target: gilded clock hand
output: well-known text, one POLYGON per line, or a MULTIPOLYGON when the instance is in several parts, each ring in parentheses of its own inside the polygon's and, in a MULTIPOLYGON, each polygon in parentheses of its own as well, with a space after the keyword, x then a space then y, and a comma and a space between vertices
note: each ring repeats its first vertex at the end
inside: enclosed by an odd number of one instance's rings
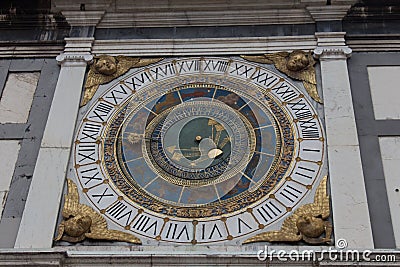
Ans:
POLYGON ((229 136, 224 138, 219 146, 220 150, 221 149, 230 141, 230 137, 229 136))
POLYGON ((144 137, 143 139, 146 141, 158 141, 161 139, 159 138, 152 138, 154 137, 150 138, 144 137))
MULTIPOLYGON (((188 151, 195 152, 199 150, 197 147, 192 147, 190 148, 174 148, 173 151, 188 151)), ((173 147, 175 147, 174 145, 173 147)))
POLYGON ((222 125, 218 124, 215 125, 216 132, 216 136, 214 140, 213 138, 214 143, 218 146, 219 140, 221 136, 222 131, 224 131, 224 127, 222 125))
POLYGON ((211 125, 211 139, 214 140, 214 125, 218 124, 216 123, 218 122, 212 119, 209 119, 208 124, 210 127, 211 125))
POLYGON ((208 156, 211 160, 212 157, 214 159, 223 154, 223 151, 221 149, 215 148, 213 149, 212 149, 208 152, 208 156))

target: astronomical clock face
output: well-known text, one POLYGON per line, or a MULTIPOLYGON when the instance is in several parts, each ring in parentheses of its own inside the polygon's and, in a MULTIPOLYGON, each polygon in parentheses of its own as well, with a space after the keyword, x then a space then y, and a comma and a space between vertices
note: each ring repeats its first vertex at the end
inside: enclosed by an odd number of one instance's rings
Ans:
POLYGON ((322 125, 316 112, 302 91, 280 73, 237 58, 180 58, 163 60, 146 68, 137 69, 105 86, 102 94, 97 99, 93 99, 79 126, 74 145, 74 169, 81 189, 94 209, 114 223, 113 228, 132 233, 146 240, 193 244, 236 242, 268 229, 293 210, 312 189, 321 175, 324 158, 325 143, 322 125))

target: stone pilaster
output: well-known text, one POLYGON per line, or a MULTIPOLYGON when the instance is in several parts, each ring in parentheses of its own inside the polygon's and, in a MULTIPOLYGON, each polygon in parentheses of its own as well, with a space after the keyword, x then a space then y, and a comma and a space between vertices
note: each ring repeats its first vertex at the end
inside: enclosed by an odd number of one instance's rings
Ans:
POLYGON ((350 56, 352 51, 345 43, 344 32, 326 32, 322 33, 316 33, 317 47, 314 51, 315 56, 320 59, 327 139, 330 183, 330 187, 332 198, 332 205, 335 234, 335 240, 346 239, 349 248, 373 248, 373 240, 362 166, 351 92, 346 59, 350 56))
POLYGON ((87 65, 94 58, 91 54, 91 48, 94 38, 66 38, 66 44, 64 52, 57 56, 57 60, 61 68, 53 99, 45 129, 25 207, 15 245, 16 248, 51 248, 57 220, 65 177, 66 170, 69 159, 70 151, 81 96, 85 73, 87 65))

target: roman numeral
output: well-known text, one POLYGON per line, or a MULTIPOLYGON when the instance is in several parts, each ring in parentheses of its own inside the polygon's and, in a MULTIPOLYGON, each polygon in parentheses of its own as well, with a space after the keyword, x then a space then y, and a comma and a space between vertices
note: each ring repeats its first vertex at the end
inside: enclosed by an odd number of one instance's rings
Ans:
POLYGON ((125 83, 131 84, 134 90, 136 90, 140 87, 145 83, 151 81, 151 80, 149 76, 146 72, 143 72, 131 78, 131 81, 126 80, 125 83))
POLYGON ((132 228, 146 233, 152 229, 153 231, 153 235, 156 235, 157 231, 157 220, 155 220, 151 223, 150 224, 151 219, 150 217, 144 214, 141 214, 136 221, 132 227, 132 228))
POLYGON ((296 97, 297 97, 298 94, 291 88, 285 83, 281 83, 278 87, 272 88, 273 91, 282 98, 282 100, 287 102, 296 97))
POLYGON ((112 90, 106 97, 105 95, 105 99, 109 99, 116 105, 121 102, 123 101, 119 101, 124 99, 125 98, 120 96, 123 95, 128 95, 128 93, 126 89, 120 83, 119 88, 120 86, 120 90, 116 89, 112 90))
POLYGON ((252 78, 252 80, 267 87, 268 87, 274 83, 278 80, 278 78, 260 70, 258 70, 256 74, 252 78), (268 81, 268 85, 267 83, 268 81))
MULTIPOLYGON (((222 237, 222 235, 219 228, 218 229, 218 225, 215 223, 212 228, 211 232, 208 238, 208 239, 212 239, 214 235, 214 232, 216 235, 217 233, 220 239, 222 237)), ((204 227, 206 225, 203 225, 203 229, 204 227)))
POLYGON ((279 192, 279 194, 286 198, 289 202, 294 203, 294 202, 302 193, 301 191, 295 188, 288 184, 284 189, 279 192))
POLYGON ((92 113, 95 115, 89 116, 89 118, 97 118, 102 122, 104 121, 104 117, 105 119, 113 109, 114 107, 110 104, 102 102, 100 102, 95 108, 92 113))
MULTIPOLYGON (((321 166, 314 162, 300 161, 295 168, 291 177, 294 180, 306 185, 310 183, 316 176, 320 167, 321 166)), ((318 157, 319 159, 319 154, 318 157)))
POLYGON ((269 202, 263 205, 258 208, 257 207, 257 211, 262 218, 263 218, 265 222, 270 222, 268 221, 273 220, 282 213, 282 210, 277 207, 273 202, 269 202))
POLYGON ((218 238, 216 239, 222 238, 223 235, 221 231, 220 227, 223 227, 221 223, 220 225, 217 223, 213 223, 209 222, 211 223, 206 223, 202 224, 200 228, 199 227, 200 232, 200 236, 199 236, 201 240, 208 240, 218 238))
POLYGON ((101 181, 103 177, 97 177, 98 174, 99 176, 99 172, 97 168, 98 167, 95 167, 80 171, 81 174, 83 179, 87 179, 87 180, 84 184, 86 185, 93 180, 97 180, 101 181))
POLYGON ((244 226, 250 230, 252 230, 252 228, 244 221, 240 218, 239 217, 237 222, 238 226, 238 233, 241 234, 242 232, 242 226, 244 226))
POLYGON ((301 129, 301 131, 303 138, 318 138, 319 136, 319 130, 317 126, 317 122, 312 120, 314 119, 312 118, 310 118, 310 119, 302 121, 299 121, 299 125, 301 129))
POLYGON ((320 149, 314 149, 304 148, 301 150, 308 152, 316 152, 316 153, 320 152, 320 149))
POLYGON ((166 77, 166 76, 175 74, 175 69, 173 64, 171 63, 172 64, 167 64, 163 66, 159 66, 155 68, 150 70, 155 76, 156 81, 157 80, 160 78, 166 77))
POLYGON ((170 223, 166 234, 166 238, 179 240, 182 236, 188 240, 190 239, 187 227, 187 225, 184 225, 179 231, 179 227, 177 223, 170 223))
POLYGON ((93 123, 87 122, 83 128, 82 131, 82 137, 80 138, 80 142, 89 138, 89 141, 96 141, 98 135, 102 127, 101 125, 93 123))
POLYGON ((185 61, 178 62, 176 63, 178 67, 178 71, 179 73, 188 72, 193 70, 194 71, 199 71, 200 67, 200 61, 198 60, 194 60, 190 61, 185 61), (190 62, 190 65, 189 63, 190 62))
POLYGON ((79 144, 78 147, 78 156, 82 157, 77 161, 80 163, 88 163, 84 161, 87 161, 92 162, 96 161, 96 158, 94 157, 96 153, 96 145, 94 144, 79 144))
POLYGON ((225 72, 226 71, 228 66, 228 62, 226 61, 222 61, 220 60, 215 62, 214 60, 206 60, 205 63, 204 67, 204 71, 208 70, 211 71, 225 72))
POLYGON ((289 103, 287 104, 291 109, 294 113, 297 119, 302 120, 306 119, 313 116, 313 115, 310 110, 308 105, 306 103, 305 104, 303 99, 299 99, 297 102, 293 103, 289 103))
POLYGON ((109 188, 104 188, 106 189, 102 192, 104 193, 98 194, 93 194, 92 197, 94 198, 98 198, 97 203, 99 204, 104 197, 112 197, 115 195, 111 193, 106 194, 108 193, 107 192, 109 188))
POLYGON ((244 64, 240 65, 236 63, 234 69, 229 73, 231 74, 235 72, 236 72, 237 75, 241 76, 245 76, 247 79, 251 74, 251 72, 250 71, 254 69, 253 67, 245 65, 244 64))
POLYGON ((107 213, 111 216, 117 220, 120 220, 124 218, 126 219, 124 225, 128 225, 129 224, 132 213, 132 210, 127 207, 128 206, 121 202, 117 202, 107 210, 107 213))
POLYGON ((295 172, 295 174, 306 178, 310 179, 314 178, 311 176, 307 174, 309 173, 315 173, 315 170, 308 168, 300 166, 297 167, 298 171, 295 172), (301 171, 301 172, 299 171, 300 169, 301 171))

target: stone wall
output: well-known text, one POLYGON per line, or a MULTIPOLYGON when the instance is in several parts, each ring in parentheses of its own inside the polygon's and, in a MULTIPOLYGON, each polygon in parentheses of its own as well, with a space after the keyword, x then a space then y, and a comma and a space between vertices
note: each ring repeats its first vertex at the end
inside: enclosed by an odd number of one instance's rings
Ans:
POLYGON ((59 68, 54 59, 11 59, 9 60, 0 60, 0 158, 0 167, 2 171, 0 175, 0 212, 1 217, 0 224, 0 247, 13 247, 21 218, 23 213, 26 199, 37 158, 39 148, 58 76, 59 68))

